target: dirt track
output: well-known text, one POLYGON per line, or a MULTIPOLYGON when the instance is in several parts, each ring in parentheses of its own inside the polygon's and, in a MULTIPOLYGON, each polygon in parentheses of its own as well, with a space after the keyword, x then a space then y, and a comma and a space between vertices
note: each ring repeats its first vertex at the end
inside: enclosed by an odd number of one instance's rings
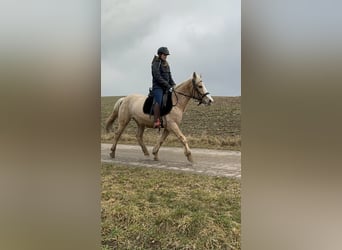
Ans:
POLYGON ((107 163, 113 163, 136 166, 148 167, 173 170, 177 170, 210 175, 241 178, 241 153, 236 151, 199 149, 191 149, 195 163, 192 164, 188 162, 181 147, 177 148, 169 147, 161 147, 159 153, 160 161, 153 161, 152 146, 147 147, 151 155, 148 157, 143 155, 140 146, 134 145, 129 145, 117 144, 116 157, 114 160, 109 156, 111 144, 101 144, 101 161, 107 163))

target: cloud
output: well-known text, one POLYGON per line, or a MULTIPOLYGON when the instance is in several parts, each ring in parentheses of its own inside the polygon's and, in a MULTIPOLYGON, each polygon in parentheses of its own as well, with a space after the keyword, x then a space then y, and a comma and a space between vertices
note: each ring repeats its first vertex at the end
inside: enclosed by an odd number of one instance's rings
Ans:
POLYGON ((139 93, 146 94, 151 84, 151 74, 150 63, 157 49, 162 46, 167 46, 171 54, 168 58, 175 81, 179 83, 187 79, 194 70, 201 73, 209 91, 214 95, 240 95, 241 91, 240 82, 241 20, 240 1, 217 1, 213 2, 205 1, 183 1, 177 0, 170 2, 153 0, 141 1, 112 1, 102 0, 101 39, 102 95, 126 95, 132 93, 139 93))

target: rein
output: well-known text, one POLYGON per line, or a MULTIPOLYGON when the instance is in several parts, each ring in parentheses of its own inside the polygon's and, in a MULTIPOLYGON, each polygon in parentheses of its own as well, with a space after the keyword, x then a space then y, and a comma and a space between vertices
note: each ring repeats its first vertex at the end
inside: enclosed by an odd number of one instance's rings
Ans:
POLYGON ((178 102, 178 98, 177 94, 179 94, 190 98, 199 101, 199 105, 203 103, 203 98, 209 94, 211 93, 207 92, 204 94, 201 93, 198 89, 196 85, 194 80, 192 80, 193 87, 192 94, 190 95, 180 92, 179 92, 175 90, 173 91, 175 94, 177 101, 175 105, 172 106, 176 106, 178 102), (197 97, 196 95, 197 92, 197 97))

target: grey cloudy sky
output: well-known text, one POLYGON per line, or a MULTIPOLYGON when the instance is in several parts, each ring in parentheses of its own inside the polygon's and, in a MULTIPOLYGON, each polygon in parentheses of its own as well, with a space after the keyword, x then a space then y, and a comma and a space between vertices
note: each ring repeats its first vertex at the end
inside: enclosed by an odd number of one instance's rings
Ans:
POLYGON ((235 0, 175 0, 171 1, 153 0, 102 0, 101 11, 101 96, 111 96, 126 95, 134 93, 147 94, 148 89, 151 85, 151 61, 158 48, 162 46, 168 47, 171 54, 168 58, 174 80, 177 84, 189 78, 194 71, 200 73, 209 92, 214 96, 241 96, 241 0, 235 0))

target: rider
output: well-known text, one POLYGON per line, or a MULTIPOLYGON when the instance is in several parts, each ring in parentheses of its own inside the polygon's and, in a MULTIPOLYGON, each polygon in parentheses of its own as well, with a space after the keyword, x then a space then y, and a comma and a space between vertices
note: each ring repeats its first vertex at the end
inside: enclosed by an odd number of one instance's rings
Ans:
POLYGON ((172 78, 169 65, 166 59, 170 53, 167 47, 160 47, 157 52, 158 56, 155 55, 152 62, 152 71, 153 85, 152 90, 154 98, 153 104, 154 118, 154 128, 160 128, 161 124, 160 119, 160 109, 162 102, 163 93, 167 91, 173 92, 173 88, 176 84, 172 78))

